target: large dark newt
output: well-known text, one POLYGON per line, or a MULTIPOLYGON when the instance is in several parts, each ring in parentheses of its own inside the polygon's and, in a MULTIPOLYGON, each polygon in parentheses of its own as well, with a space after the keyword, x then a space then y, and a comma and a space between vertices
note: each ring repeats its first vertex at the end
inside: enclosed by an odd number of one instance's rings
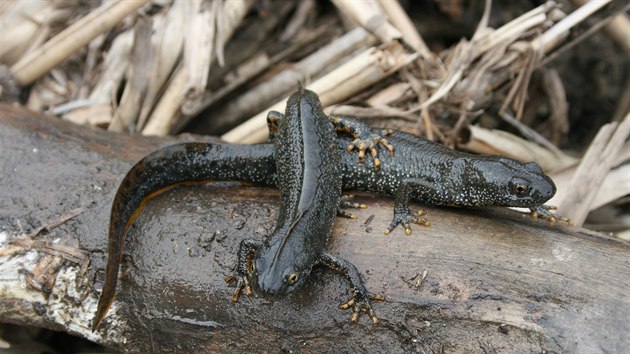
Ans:
MULTIPOLYGON (((294 257, 294 269, 300 269, 300 285, 314 264, 324 264, 344 274, 350 281, 354 290, 353 298, 348 304, 354 308, 353 320, 358 316, 358 309, 366 308, 372 320, 377 321, 369 306, 369 296, 356 269, 351 263, 333 256, 323 251, 331 230, 335 213, 345 216, 353 216, 338 209, 338 207, 362 207, 341 199, 341 167, 340 152, 336 147, 336 130, 349 134, 362 161, 366 151, 373 155, 373 168, 378 169, 378 158, 376 147, 382 146, 392 155, 393 149, 387 141, 356 121, 324 116, 317 95, 310 91, 302 90, 292 96, 287 105, 287 120, 279 112, 270 112, 270 129, 277 130, 279 135, 275 140, 278 152, 275 159, 273 146, 268 144, 254 145, 235 145, 204 143, 188 143, 173 145, 151 153, 133 166, 120 184, 112 206, 108 243, 108 260, 104 284, 92 326, 95 331, 114 300, 118 273, 124 250, 124 239, 130 226, 138 217, 149 199, 178 184, 220 180, 242 181, 262 185, 274 185, 279 182, 282 204, 280 210, 278 227, 272 236, 275 252, 269 272, 257 279, 271 279, 271 270, 286 265, 294 257), (305 254, 292 252, 301 243, 305 254), (282 242, 278 242, 278 233, 283 233, 282 242), (276 180, 276 169, 282 172, 276 180)), ((269 283, 261 282, 261 293, 281 293, 268 287, 269 283)), ((268 258, 260 256, 265 248, 266 255, 271 253, 269 241, 256 258, 261 261, 268 258)), ((255 242, 249 241, 243 244, 249 253, 255 246, 255 242)), ((239 277, 239 292, 244 282, 245 278, 239 277)))
MULTIPOLYGON (((372 142, 365 145, 344 134, 337 137, 337 148, 341 151, 358 146, 374 155, 386 150, 390 154, 381 154, 378 163, 376 158, 360 163, 353 155, 341 154, 341 164, 342 188, 348 190, 361 190, 385 193, 395 196, 394 219, 385 232, 390 233, 397 225, 402 225, 408 235, 411 231, 410 224, 416 223, 428 225, 428 221, 410 211, 409 200, 427 204, 470 207, 497 206, 530 208, 532 214, 553 222, 558 218, 543 204, 554 195, 556 190, 553 182, 536 163, 523 163, 500 156, 479 156, 452 150, 444 146, 407 133, 377 129, 372 129, 370 134, 355 128, 355 135, 372 142), (392 156, 391 144, 396 147, 396 153, 392 156), (384 142, 379 136, 388 136, 384 142)), ((166 187, 189 181, 220 180, 238 180, 263 185, 276 185, 276 161, 273 144, 237 145, 209 143, 185 143, 164 148, 149 155, 136 164, 121 183, 113 204, 109 232, 109 257, 105 283, 93 325, 95 329, 106 313, 113 300, 126 231, 150 196, 166 187)), ((354 127, 360 127, 363 123, 353 122, 354 127)))
POLYGON ((237 290, 232 299, 237 302, 240 291, 244 288, 251 295, 251 284, 258 293, 272 296, 289 294, 304 284, 314 266, 321 265, 342 273, 349 280, 352 290, 352 298, 340 308, 353 308, 352 322, 356 322, 361 310, 365 310, 376 325, 378 321, 371 307, 369 299, 383 300, 381 296, 372 296, 366 289, 358 271, 352 263, 328 253, 326 248, 341 199, 342 185, 341 151, 337 147, 335 128, 327 116, 323 112, 317 94, 307 90, 302 90, 289 97, 285 117, 276 112, 270 112, 270 128, 274 136, 277 183, 281 196, 280 212, 275 230, 263 241, 246 239, 241 242, 235 276, 228 277, 228 281, 237 280, 237 290))

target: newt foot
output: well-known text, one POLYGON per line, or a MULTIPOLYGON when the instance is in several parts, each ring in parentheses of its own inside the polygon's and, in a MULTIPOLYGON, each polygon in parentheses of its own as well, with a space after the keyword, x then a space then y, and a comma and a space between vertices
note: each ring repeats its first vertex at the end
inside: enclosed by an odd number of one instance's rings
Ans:
POLYGON ((546 220, 551 223, 554 223, 558 221, 562 221, 567 223, 569 225, 573 225, 573 223, 568 217, 564 217, 553 213, 549 210, 556 210, 558 207, 547 205, 540 205, 542 206, 530 207, 530 216, 535 219, 540 218, 546 220))
POLYGON ((239 275, 231 275, 224 278, 225 282, 229 284, 236 282, 236 289, 234 293, 231 297, 233 302, 238 302, 241 292, 244 288, 247 296, 251 296, 253 293, 253 291, 248 277, 239 275))
POLYGON ((346 217, 346 218, 355 219, 357 218, 357 216, 342 209, 347 209, 351 208, 356 209, 364 209, 368 207, 364 204, 350 201, 354 198, 354 195, 345 195, 341 197, 337 211, 337 216, 346 217))
POLYGON ((360 294, 355 293, 352 298, 345 303, 338 305, 340 309, 344 310, 352 308, 353 313, 351 319, 351 323, 357 323, 361 312, 365 312, 369 317, 375 326, 379 325, 379 320, 372 308, 370 300, 380 301, 384 301, 385 297, 381 295, 367 294, 360 294))
POLYGON ((411 223, 414 223, 425 226, 430 226, 430 221, 420 216, 425 215, 424 210, 419 210, 415 215, 408 210, 402 212, 395 212, 394 217, 391 223, 384 233, 386 235, 390 234, 399 224, 404 228, 406 236, 411 234, 411 223))
POLYGON ((386 148, 391 156, 394 156, 395 152, 394 146, 387 141, 383 136, 388 136, 392 134, 392 130, 385 130, 383 135, 377 134, 370 132, 355 135, 355 138, 351 144, 346 147, 347 152, 358 151, 359 163, 364 163, 366 154, 368 154, 372 156, 375 171, 379 171, 381 163, 378 153, 378 146, 379 144, 386 148))

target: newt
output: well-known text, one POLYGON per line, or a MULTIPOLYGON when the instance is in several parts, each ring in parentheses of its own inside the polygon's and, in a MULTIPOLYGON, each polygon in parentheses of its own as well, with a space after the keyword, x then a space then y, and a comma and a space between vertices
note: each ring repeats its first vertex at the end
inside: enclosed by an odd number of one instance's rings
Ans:
MULTIPOLYGON (((274 242, 266 242, 256 259, 267 262, 268 269, 261 263, 258 269, 269 270, 257 278, 262 293, 288 293, 301 284, 315 264, 323 264, 340 272, 348 278, 353 288, 353 297, 343 308, 354 307, 353 321, 357 319, 359 309, 365 309, 373 320, 377 321, 369 305, 369 295, 354 265, 323 251, 331 231, 335 213, 345 216, 353 216, 342 211, 339 207, 366 207, 341 199, 340 152, 336 147, 335 130, 349 134, 361 160, 368 151, 373 156, 374 168, 378 168, 378 156, 374 146, 380 145, 393 154, 393 149, 384 138, 377 136, 364 126, 353 121, 329 118, 323 113, 317 94, 304 90, 292 96, 287 107, 287 120, 279 112, 270 112, 270 129, 278 131, 277 152, 271 144, 249 145, 235 145, 212 143, 187 143, 172 145, 153 152, 134 165, 121 182, 112 205, 108 241, 108 259, 104 284, 91 330, 96 330, 112 304, 115 295, 118 274, 124 251, 124 240, 129 228, 140 215, 147 201, 153 197, 179 184, 227 180, 248 182, 259 185, 280 186, 282 203, 276 232, 269 237, 274 242), (281 290, 270 287, 281 267, 292 265, 300 279, 281 290), (275 256, 269 261, 272 245, 275 256), (280 178, 276 171, 282 171, 280 178)), ((245 241, 238 254, 249 254, 258 245, 252 240, 245 241)), ((245 283, 250 290, 244 268, 240 265, 238 293, 245 283)))
MULTIPOLYGON (((430 222, 422 217, 423 211, 414 214, 410 211, 409 202, 414 201, 429 205, 442 206, 475 207, 488 207, 492 206, 529 208, 533 217, 540 217, 551 222, 561 220, 570 223, 570 219, 557 216, 550 212, 554 207, 543 205, 556 193, 556 187, 552 179, 545 174, 540 166, 534 162, 524 163, 502 156, 476 155, 450 149, 445 146, 408 133, 396 131, 388 135, 388 142, 396 147, 396 156, 382 155, 378 173, 374 169, 374 162, 370 160, 360 164, 342 154, 343 178, 343 189, 377 192, 395 196, 393 220, 384 232, 388 234, 401 224, 408 236, 411 232, 410 223, 416 223, 428 226, 430 222)), ((347 137, 341 136, 338 139, 340 147, 350 142, 347 137)), ((386 134, 382 129, 371 129, 374 134, 386 134)))
POLYGON ((356 322, 362 310, 368 313, 374 324, 378 324, 378 319, 371 308, 370 299, 383 300, 380 296, 371 295, 367 290, 356 267, 351 263, 327 252, 326 248, 341 200, 342 184, 341 153, 337 147, 336 133, 331 121, 323 112, 317 94, 303 89, 289 97, 284 117, 277 112, 269 112, 268 121, 274 137, 277 182, 281 197, 280 211, 275 229, 264 241, 246 239, 242 241, 239 248, 236 275, 227 277, 225 281, 238 283, 232 299, 236 302, 243 287, 250 296, 252 292, 252 286, 257 293, 273 296, 287 295, 303 285, 314 266, 320 265, 342 273, 351 284, 352 298, 340 308, 353 308, 352 322, 356 322))

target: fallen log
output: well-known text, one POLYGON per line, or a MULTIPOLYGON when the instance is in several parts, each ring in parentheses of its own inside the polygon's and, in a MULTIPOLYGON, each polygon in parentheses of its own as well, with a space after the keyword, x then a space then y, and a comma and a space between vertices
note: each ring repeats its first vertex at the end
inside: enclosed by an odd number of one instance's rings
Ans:
POLYGON ((372 304, 382 324, 375 328, 364 314, 356 325, 350 324, 350 313, 336 308, 349 297, 348 286, 341 276, 319 270, 314 272, 306 286, 288 297, 275 300, 243 296, 238 304, 229 300, 233 290, 222 279, 230 274, 239 242, 246 237, 262 238, 274 227, 279 201, 276 189, 221 183, 177 187, 152 199, 129 233, 119 291, 113 306, 97 333, 89 331, 106 265, 107 230, 110 206, 118 184, 132 164, 150 151, 177 141, 200 139, 192 136, 172 138, 131 137, 77 126, 10 105, 0 105, 0 321, 65 331, 122 351, 177 351, 214 352, 279 351, 322 352, 327 351, 430 352, 620 352, 630 347, 630 245, 585 229, 562 225, 552 225, 506 209, 428 209, 432 227, 415 227, 411 237, 398 230, 385 237, 382 232, 390 221, 393 205, 391 198, 359 193, 358 201, 368 204, 368 209, 358 211, 358 220, 337 220, 329 251, 353 262, 363 275, 369 290, 386 296, 386 301, 372 304))

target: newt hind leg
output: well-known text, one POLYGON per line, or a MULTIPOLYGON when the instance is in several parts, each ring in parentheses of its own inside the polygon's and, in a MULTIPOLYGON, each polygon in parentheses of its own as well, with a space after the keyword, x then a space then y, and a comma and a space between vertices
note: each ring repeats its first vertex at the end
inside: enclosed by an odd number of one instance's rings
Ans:
POLYGON ((331 116, 330 118, 337 131, 349 134, 354 138, 351 144, 346 147, 347 152, 358 151, 359 163, 364 163, 366 154, 371 155, 374 162, 374 170, 379 172, 381 163, 378 153, 378 146, 381 145, 386 148, 391 156, 394 156, 395 150, 393 145, 389 143, 385 137, 393 134, 393 130, 382 130, 382 134, 373 133, 367 124, 351 117, 343 116, 331 116))

